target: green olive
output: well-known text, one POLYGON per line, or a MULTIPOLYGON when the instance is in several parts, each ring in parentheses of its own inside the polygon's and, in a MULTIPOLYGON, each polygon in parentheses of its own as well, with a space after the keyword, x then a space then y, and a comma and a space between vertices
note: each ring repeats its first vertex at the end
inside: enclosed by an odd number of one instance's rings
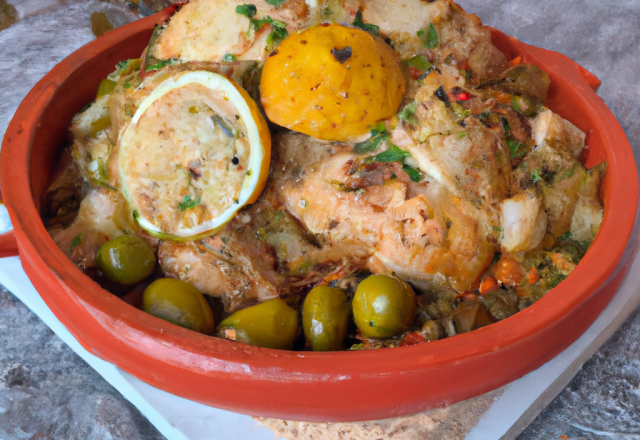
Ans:
POLYGON ((119 283, 123 285, 133 285, 147 278, 152 272, 155 266, 155 258, 154 251, 150 244, 143 238, 133 235, 123 235, 107 242, 100 247, 96 255, 96 262, 98 267, 105 277, 111 281, 119 283))
POLYGON ((212 334, 214 329, 214 322, 212 312, 202 293, 194 286, 178 279, 168 278, 163 278, 155 281, 146 288, 142 297, 142 310, 152 315, 177 325, 205 334, 212 334))
POLYGON ((253 306, 237 311, 222 321, 217 330, 217 336, 257 346, 278 349, 291 349, 297 335, 298 325, 298 313, 287 305, 285 301, 279 298, 275 298, 253 306))
POLYGON ((351 311, 351 307, 346 294, 342 290, 326 286, 320 286, 312 289, 305 299, 302 312, 303 328, 306 340, 314 351, 335 351, 343 349, 343 342, 347 333, 351 311))
POLYGON ((414 320, 416 312, 416 302, 414 293, 407 283, 396 278, 384 275, 371 275, 358 285, 353 301, 353 311, 355 323, 363 335, 374 338, 385 338, 393 336, 405 330, 411 326, 414 320))

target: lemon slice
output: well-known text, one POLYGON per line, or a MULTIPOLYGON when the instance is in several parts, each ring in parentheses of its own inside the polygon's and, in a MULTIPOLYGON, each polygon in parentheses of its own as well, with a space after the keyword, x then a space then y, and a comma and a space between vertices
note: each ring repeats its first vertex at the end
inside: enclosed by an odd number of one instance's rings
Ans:
POLYGON ((206 71, 181 72, 162 82, 141 103, 121 138, 118 161, 122 192, 132 207, 138 223, 152 235, 173 240, 191 240, 215 233, 245 205, 256 201, 262 192, 268 174, 271 144, 269 130, 255 103, 243 89, 225 76, 206 71))

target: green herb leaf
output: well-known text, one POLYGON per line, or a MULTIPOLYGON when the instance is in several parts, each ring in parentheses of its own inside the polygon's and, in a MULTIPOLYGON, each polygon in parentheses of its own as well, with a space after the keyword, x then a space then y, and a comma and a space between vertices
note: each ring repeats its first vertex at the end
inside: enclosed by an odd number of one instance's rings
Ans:
POLYGON ((172 58, 173 59, 163 60, 157 60, 153 59, 156 63, 149 65, 146 66, 145 70, 148 72, 154 70, 158 70, 166 66, 175 64, 177 60, 172 58))
POLYGON ((74 237, 70 245, 69 251, 70 253, 83 242, 84 235, 82 232, 74 237))
POLYGON ((512 160, 518 158, 522 158, 526 153, 526 146, 515 140, 507 140, 507 144, 509 148, 510 156, 512 160))
POLYGON ((267 3, 273 6, 277 9, 279 9, 281 6, 286 0, 266 0, 267 3))
POLYGON ((370 130, 371 137, 365 141, 355 144, 352 151, 357 154, 361 154, 376 151, 382 143, 389 138, 389 134, 386 130, 384 123, 379 123, 374 129, 370 130))
POLYGON ((406 164, 403 164, 403 170, 409 177, 412 182, 419 182, 422 180, 423 176, 420 172, 420 171, 406 164))
POLYGON ((238 5, 236 8, 236 13, 243 15, 251 19, 256 15, 257 11, 257 9, 255 5, 251 4, 245 4, 243 5, 238 5))
POLYGON ((567 232, 558 237, 558 239, 556 239, 560 242, 561 241, 567 241, 572 239, 571 233, 572 232, 568 231, 567 232))
POLYGON ((436 47, 439 43, 439 37, 435 28, 431 22, 427 31, 422 29, 417 32, 417 35, 420 39, 425 47, 432 49, 436 47))
POLYGON ((287 30, 283 27, 274 27, 273 29, 267 37, 266 43, 269 48, 272 48, 276 46, 285 39, 289 35, 287 30))
POLYGON ((192 200, 190 195, 186 195, 183 200, 183 201, 179 203, 178 208, 181 211, 183 211, 197 207, 201 202, 201 197, 199 196, 194 200, 192 200))
POLYGON ((272 28, 277 29, 284 30, 286 33, 286 23, 282 22, 283 21, 273 19, 269 16, 264 16, 258 20, 252 19, 251 24, 256 32, 260 30, 264 25, 269 24, 272 28))
POLYGON ((540 176, 541 170, 539 169, 535 169, 531 174, 531 180, 535 182, 539 181, 543 181, 543 179, 541 175, 540 176))
POLYGON ((353 24, 356 27, 372 34, 377 37, 381 36, 380 35, 380 30, 379 26, 371 24, 364 23, 361 10, 358 10, 355 17, 353 24))
POLYGON ((410 157, 410 155, 407 151, 403 150, 392 144, 388 142, 388 148, 384 151, 371 158, 370 162, 385 162, 383 163, 392 162, 399 162, 405 159, 410 157))
POLYGON ((416 101, 412 101, 403 108, 401 112, 397 114, 398 120, 404 120, 414 125, 417 121, 413 116, 417 109, 416 101))
POLYGON ((431 69, 432 65, 426 57, 422 55, 418 55, 408 59, 404 60, 404 62, 407 66, 411 66, 416 68, 422 72, 426 72, 426 71, 431 69))
POLYGON ((227 53, 222 57, 222 61, 227 62, 237 61, 237 56, 233 54, 229 53, 227 53))
POLYGON ((379 135, 375 136, 371 135, 373 136, 362 142, 354 144, 353 152, 357 154, 361 154, 365 153, 372 152, 378 149, 381 144, 389 137, 384 135, 379 135))
POLYGON ((558 179, 558 181, 562 181, 563 180, 572 177, 574 174, 577 166, 578 166, 577 162, 572 168, 562 173, 558 179))

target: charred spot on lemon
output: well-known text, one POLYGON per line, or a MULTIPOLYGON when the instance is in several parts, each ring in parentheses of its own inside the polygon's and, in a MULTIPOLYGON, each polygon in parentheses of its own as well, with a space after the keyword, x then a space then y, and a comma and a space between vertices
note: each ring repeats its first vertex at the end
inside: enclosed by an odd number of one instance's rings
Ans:
POLYGON ((268 118, 274 123, 319 139, 331 141, 346 141, 355 139, 367 133, 372 125, 397 113, 405 91, 405 80, 399 65, 399 58, 390 46, 365 31, 335 24, 313 27, 285 39, 264 63, 260 87, 261 102, 268 118))
POLYGON ((270 158, 270 136, 268 128, 255 103, 243 89, 231 80, 221 75, 205 71, 192 71, 177 74, 161 83, 140 105, 120 141, 119 168, 123 193, 128 201, 139 224, 153 235, 166 239, 189 240, 215 233, 245 205, 256 201, 262 192, 267 178, 270 158))

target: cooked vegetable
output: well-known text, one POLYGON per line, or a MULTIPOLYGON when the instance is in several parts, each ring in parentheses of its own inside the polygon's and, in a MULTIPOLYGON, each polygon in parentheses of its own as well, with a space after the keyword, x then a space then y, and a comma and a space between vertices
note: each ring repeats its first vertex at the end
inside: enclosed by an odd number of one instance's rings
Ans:
POLYGON ((334 351, 343 349, 343 342, 346 336, 351 312, 351 305, 344 291, 336 288, 325 286, 320 286, 312 289, 305 299, 302 311, 303 327, 306 340, 313 351, 334 351))
POLYGON ((358 285, 353 301, 353 311, 355 323, 364 336, 375 338, 385 338, 393 336, 409 328, 415 319, 416 309, 415 295, 407 283, 397 278, 384 275, 371 275, 358 285))
POLYGON ((276 52, 265 61, 260 87, 262 104, 269 119, 277 124, 323 140, 351 140, 368 133, 372 125, 383 119, 396 115, 405 90, 405 81, 399 65, 399 58, 389 46, 361 30, 333 24, 328 26, 316 26, 289 37, 281 43, 276 52))
POLYGON ((261 347, 286 350, 291 349, 298 332, 298 313, 287 305, 285 301, 279 298, 275 298, 253 306, 237 311, 222 321, 216 330, 216 336, 261 347))
MULTIPOLYGON (((155 255, 153 249, 145 239, 134 235, 123 235, 107 242, 101 246, 96 255, 96 262, 101 272, 110 280, 117 283, 125 285, 132 285, 144 280, 151 274, 155 266, 155 255)), ((74 248, 80 245, 82 241, 82 235, 78 235, 71 244, 74 248)))
POLYGON ((142 310, 152 315, 182 327, 208 335, 212 334, 214 329, 214 322, 211 308, 200 291, 190 284, 180 280, 171 278, 162 278, 151 283, 144 291, 142 299, 142 310))

